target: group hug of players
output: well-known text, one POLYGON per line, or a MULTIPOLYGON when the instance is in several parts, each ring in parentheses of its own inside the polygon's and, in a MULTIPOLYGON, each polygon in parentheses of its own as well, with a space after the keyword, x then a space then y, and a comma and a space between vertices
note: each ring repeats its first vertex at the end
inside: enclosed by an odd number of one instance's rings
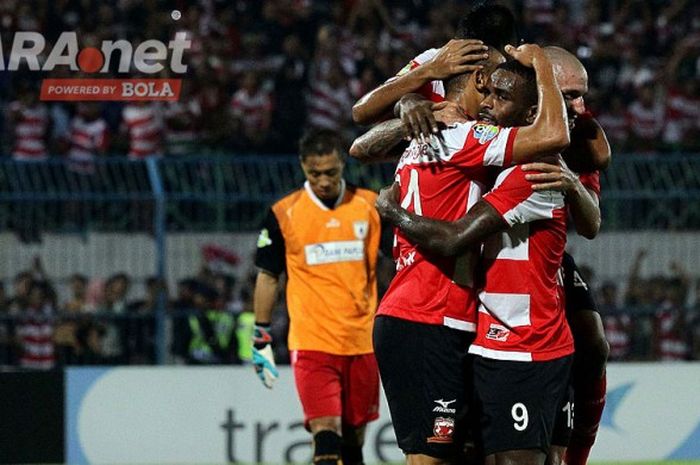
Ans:
MULTIPOLYGON (((583 98, 588 89, 586 70, 575 56, 560 48, 518 43, 514 19, 509 9, 493 5, 476 8, 462 21, 456 38, 441 48, 421 53, 399 74, 358 101, 352 112, 357 124, 377 124, 353 142, 349 155, 364 161, 396 160, 396 183, 382 190, 376 201, 376 212, 395 228, 394 253, 397 272, 377 310, 371 339, 397 440, 409 464, 465 463, 472 460, 489 464, 585 464, 596 435, 605 400, 605 366, 608 348, 594 301, 572 258, 565 253, 567 221, 572 220, 578 233, 592 239, 600 229, 599 171, 610 162, 610 149, 602 129, 585 109, 583 98)), ((362 429, 376 415, 376 400, 370 400, 369 414, 343 423, 343 429, 322 426, 314 431, 314 463, 326 465, 342 459, 345 465, 361 464, 362 429)), ((323 391, 321 376, 310 389, 306 382, 316 376, 301 371, 324 361, 300 363, 294 372, 308 424, 312 418, 309 396, 323 391)), ((303 196, 316 197, 309 188, 291 196, 276 212, 277 229, 303 207, 303 196)), ((259 321, 255 351, 269 349, 268 321, 259 321)), ((334 260, 331 255, 312 255, 307 245, 298 249, 305 254, 305 266, 334 260)), ((290 281, 290 238, 258 240, 259 254, 277 239, 287 243, 287 271, 290 281)), ((261 376, 272 369, 268 357, 259 355, 256 364, 261 376)), ((354 237, 365 239, 367 224, 355 220, 354 237)), ((354 259, 339 249, 336 254, 346 263, 354 259)), ((345 185, 335 206, 343 204, 345 185)), ((289 311, 293 332, 295 316, 289 311)), ((265 260, 255 260, 265 270, 265 260)))

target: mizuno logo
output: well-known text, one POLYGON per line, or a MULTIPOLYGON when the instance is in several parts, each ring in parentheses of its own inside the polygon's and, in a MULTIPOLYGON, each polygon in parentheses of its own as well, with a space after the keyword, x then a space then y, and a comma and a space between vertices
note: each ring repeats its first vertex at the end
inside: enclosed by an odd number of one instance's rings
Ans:
POLYGON ((438 404, 440 405, 436 407, 433 410, 433 412, 448 413, 456 413, 456 409, 454 408, 449 408, 450 404, 456 402, 456 399, 450 400, 451 401, 446 401, 442 399, 441 399, 433 401, 438 404))
POLYGON ((448 401, 445 401, 442 399, 438 400, 433 401, 437 403, 440 405, 444 408, 448 408, 450 404, 456 402, 456 398, 455 400, 448 401))

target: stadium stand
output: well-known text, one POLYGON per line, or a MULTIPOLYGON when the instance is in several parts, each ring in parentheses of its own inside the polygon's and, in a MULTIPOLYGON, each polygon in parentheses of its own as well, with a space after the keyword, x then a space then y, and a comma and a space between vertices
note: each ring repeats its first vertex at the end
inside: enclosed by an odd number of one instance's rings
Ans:
MULTIPOLYGON (((129 109, 117 102, 99 103, 97 120, 77 104, 35 102, 36 82, 31 74, 0 71, 0 223, 3 246, 0 280, 0 365, 6 367, 38 362, 22 360, 22 333, 51 333, 42 363, 49 367, 57 364, 188 363, 190 318, 209 307, 223 308, 239 319, 239 329, 245 332, 252 290, 248 268, 251 241, 269 203, 301 182, 294 154, 298 137, 307 125, 334 125, 350 139, 361 130, 351 124, 348 103, 393 75, 421 50, 442 44, 454 35, 455 21, 471 2, 374 0, 316 2, 308 0, 190 2, 179 22, 171 19, 169 2, 101 2, 93 12, 90 2, 55 2, 11 0, 0 3, 3 47, 16 30, 39 30, 53 41, 61 31, 78 30, 85 40, 156 38, 164 40, 184 30, 193 44, 182 100, 139 111, 147 116, 157 143, 141 160, 127 158, 135 131, 129 131, 129 109), (324 102, 332 102, 333 116, 318 114, 324 102), (114 251, 113 243, 128 244, 128 250, 114 251), (87 130, 87 120, 104 122, 87 130), (44 141, 38 149, 27 138, 44 141)), ((613 163, 603 177, 604 232, 651 231, 655 241, 664 242, 664 230, 695 235, 700 223, 700 3, 684 0, 667 2, 539 1, 505 1, 517 11, 526 40, 561 45, 577 53, 587 66, 591 80, 587 104, 607 130, 615 150, 613 163)), ((660 251, 641 275, 638 267, 624 272, 595 268, 610 339, 617 341, 617 360, 700 359, 700 277, 689 258, 666 271, 670 259, 660 251)), ((348 180, 375 190, 392 180, 393 167, 349 165, 348 180)), ((276 318, 276 339, 284 341, 284 318, 276 318)), ((276 360, 287 360, 283 344, 276 360)), ((626 252, 633 257, 642 244, 626 252)))

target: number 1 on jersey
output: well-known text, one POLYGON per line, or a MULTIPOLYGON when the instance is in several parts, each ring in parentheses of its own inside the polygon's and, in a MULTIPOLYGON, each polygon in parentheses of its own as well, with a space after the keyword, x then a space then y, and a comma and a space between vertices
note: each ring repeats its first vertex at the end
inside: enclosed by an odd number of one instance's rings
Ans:
POLYGON ((418 174, 416 170, 410 169, 410 177, 406 195, 401 202, 401 208, 407 209, 412 203, 415 214, 422 216, 422 209, 419 189, 418 174))

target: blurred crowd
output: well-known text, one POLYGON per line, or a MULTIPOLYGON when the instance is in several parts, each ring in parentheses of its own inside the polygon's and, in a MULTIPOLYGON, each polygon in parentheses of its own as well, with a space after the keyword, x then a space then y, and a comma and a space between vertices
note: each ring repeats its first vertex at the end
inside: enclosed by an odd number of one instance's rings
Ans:
POLYGON ((157 362, 157 341, 161 336, 166 340, 164 362, 181 364, 240 364, 251 359, 250 341, 254 322, 249 285, 239 291, 234 276, 204 265, 196 275, 178 282, 176 293, 172 295, 163 281, 154 276, 137 283, 127 273, 117 273, 105 279, 96 279, 73 273, 65 282, 58 282, 47 276, 39 259, 35 259, 30 269, 17 274, 9 286, 0 285, 0 367, 19 367, 27 369, 51 369, 67 365, 98 365, 153 364, 157 362), (162 335, 158 335, 157 314, 162 302, 165 313, 162 335))
MULTIPOLYGON (((47 37, 46 55, 61 31, 77 31, 81 46, 98 44, 103 40, 127 39, 136 44, 148 39, 170 40, 178 32, 185 32, 192 45, 184 58, 190 69, 183 79, 183 92, 179 102, 122 104, 115 102, 66 104, 38 102, 37 78, 74 76, 62 69, 49 74, 0 71, 1 152, 22 160, 47 158, 49 154, 68 156, 78 169, 90 170, 90 158, 107 153, 125 154, 132 158, 212 152, 294 153, 300 133, 308 126, 341 130, 349 139, 361 129, 352 125, 350 108, 357 98, 397 73, 422 50, 443 45, 454 36, 457 20, 477 2, 450 0, 261 0, 200 0, 195 2, 151 0, 6 0, 0 3, 0 33, 4 57, 8 57, 14 31, 40 30, 47 37), (182 13, 180 18, 172 13, 173 7, 182 13)), ((589 70, 590 91, 586 99, 590 110, 599 118, 617 152, 692 151, 700 150, 700 3, 689 0, 502 0, 517 13, 523 39, 543 44, 557 44, 577 53, 589 70)))
MULTIPOLYGON (((196 275, 179 281, 174 294, 156 277, 147 278, 142 284, 123 273, 117 273, 105 280, 74 274, 65 282, 57 282, 46 275, 38 259, 29 269, 20 273, 6 286, 0 286, 0 369, 14 367, 43 370, 69 365, 153 364, 157 362, 157 313, 161 298, 165 306, 165 362, 179 364, 247 364, 251 357, 250 341, 254 323, 252 295, 256 272, 251 270, 238 279, 228 271, 204 263, 196 275)), ((681 265, 672 262, 666 275, 643 277, 639 274, 647 253, 641 250, 625 280, 598 282, 592 270, 582 265, 581 271, 586 281, 593 284, 609 345, 611 361, 667 361, 700 360, 700 279, 688 275, 681 265)), ((283 295, 280 291, 272 328, 275 356, 278 363, 290 363, 286 340, 289 325, 283 295)), ((385 291, 393 274, 393 262, 382 257, 378 270, 380 296, 385 291)))

